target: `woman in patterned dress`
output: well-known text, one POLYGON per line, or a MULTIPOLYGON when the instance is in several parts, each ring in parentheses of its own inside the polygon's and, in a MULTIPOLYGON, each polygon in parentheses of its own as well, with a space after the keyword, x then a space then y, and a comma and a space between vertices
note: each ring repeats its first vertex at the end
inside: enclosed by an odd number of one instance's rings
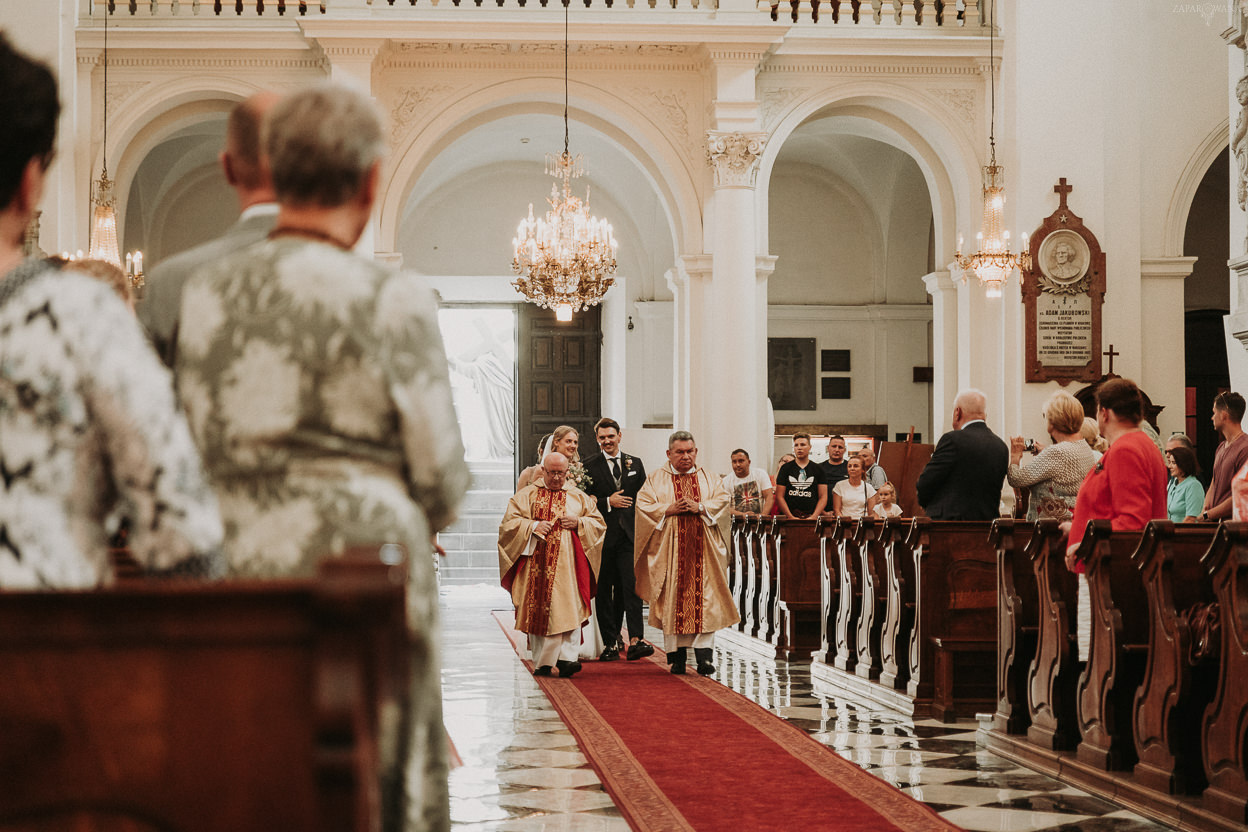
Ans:
POLYGON ((1054 443, 1040 451, 1025 465, 1019 465, 1027 450, 1024 438, 1015 436, 1011 440, 1011 454, 1007 477, 1009 484, 1016 488, 1030 487, 1027 520, 1032 522, 1044 516, 1066 522, 1072 516, 1080 485, 1095 462, 1092 450, 1082 436, 1084 413, 1082 405, 1069 393, 1057 390, 1043 408, 1048 432, 1054 443))
POLYGON ((123 517, 131 520, 130 551, 139 564, 149 569, 204 575, 219 571, 220 519, 183 416, 177 409, 171 378, 148 344, 134 316, 108 285, 79 272, 42 261, 22 261, 24 232, 33 217, 52 155, 58 111, 56 83, 48 68, 21 55, 0 34, 0 108, 8 122, 0 135, 0 587, 29 589, 88 588, 109 582, 113 574, 108 554, 109 519, 123 517))
POLYGON ((438 323, 436 298, 423 280, 351 252, 371 217, 384 145, 380 115, 367 95, 325 83, 294 93, 273 107, 263 131, 280 209, 271 237, 193 274, 184 291, 177 355, 177 385, 221 503, 230 572, 248 576, 311 575, 320 559, 351 546, 399 543, 409 552, 408 617, 413 641, 411 729, 398 735, 406 769, 405 828, 438 830, 449 827, 445 733, 442 724, 436 629, 437 595, 431 548, 432 534, 450 524, 469 482, 438 323))

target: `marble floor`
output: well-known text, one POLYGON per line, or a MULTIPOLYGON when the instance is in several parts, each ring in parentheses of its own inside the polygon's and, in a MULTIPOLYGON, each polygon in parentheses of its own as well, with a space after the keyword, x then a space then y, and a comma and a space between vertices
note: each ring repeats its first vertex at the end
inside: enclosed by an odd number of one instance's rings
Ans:
MULTIPOLYGON (((442 589, 443 694, 446 725, 464 764, 449 776, 453 832, 497 831, 622 832, 629 828, 559 717, 520 661, 489 612, 510 607, 508 595, 496 587, 450 586, 442 589)), ((812 686, 808 666, 758 660, 720 644, 716 649, 717 679, 805 731, 842 756, 925 803, 962 828, 975 831, 1076 830, 1083 832, 1163 832, 1166 828, 982 750, 975 745, 975 724, 916 720, 812 686)))

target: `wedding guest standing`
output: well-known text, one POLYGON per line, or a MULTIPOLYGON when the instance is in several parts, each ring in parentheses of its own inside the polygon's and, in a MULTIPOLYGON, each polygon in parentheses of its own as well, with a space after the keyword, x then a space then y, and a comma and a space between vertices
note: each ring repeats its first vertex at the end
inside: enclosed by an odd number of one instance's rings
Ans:
POLYGON ((1170 473, 1170 479, 1167 485, 1167 507, 1169 519, 1175 523, 1196 522, 1203 508, 1204 488, 1196 476, 1199 467, 1194 451, 1189 447, 1176 443, 1166 453, 1167 468, 1170 473))
POLYGON ((153 352, 133 314, 109 285, 85 274, 38 260, 22 261, 23 234, 35 214, 53 152, 59 109, 56 81, 48 68, 20 53, 0 33, 0 110, 7 122, 0 134, 0 472, 0 587, 25 589, 90 588, 112 580, 106 519, 118 508, 131 523, 130 552, 143 568, 211 576, 220 570, 221 521, 185 420, 177 408, 170 376, 153 352))
POLYGON ((1010 461, 1006 476, 1009 484, 1017 488, 1030 488, 1027 521, 1033 522, 1040 518, 1053 518, 1061 522, 1071 518, 1080 487, 1088 471, 1095 463, 1093 451, 1084 438, 1082 431, 1085 416, 1083 406, 1069 393, 1057 391, 1049 399, 1044 408, 1047 432, 1053 443, 1031 456, 1022 437, 1011 437, 1010 461), (1021 464, 1025 455, 1030 456, 1026 464, 1021 464))
POLYGON ((841 517, 854 518, 868 517, 876 502, 876 489, 864 479, 862 460, 858 457, 850 457, 847 462, 847 478, 836 483, 833 489, 833 514, 841 517))
POLYGON ((405 781, 406 819, 411 828, 446 829, 449 825, 445 734, 441 722, 440 676, 436 635, 437 597, 431 547, 432 534, 450 524, 470 480, 455 414, 433 292, 421 279, 352 252, 371 216, 385 143, 380 115, 368 96, 343 86, 320 84, 294 93, 274 106, 263 130, 280 210, 270 238, 202 268, 185 286, 177 350, 177 385, 221 503, 230 569, 239 576, 312 575, 320 559, 353 545, 397 543, 407 548, 410 571, 408 589, 414 687, 405 781))

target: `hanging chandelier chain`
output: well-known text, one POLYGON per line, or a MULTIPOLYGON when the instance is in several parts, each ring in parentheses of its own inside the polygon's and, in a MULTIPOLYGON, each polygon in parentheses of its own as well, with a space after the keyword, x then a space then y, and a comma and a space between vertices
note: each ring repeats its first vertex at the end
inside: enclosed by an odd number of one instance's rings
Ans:
POLYGON ((105 177, 107 176, 107 143, 108 121, 108 101, 107 97, 108 79, 108 22, 109 14, 107 4, 104 10, 104 38, 103 61, 103 135, 102 154, 103 160, 102 171, 105 177))
POLYGON ((565 131, 564 140, 564 155, 570 155, 569 130, 569 9, 571 0, 564 0, 565 16, 565 47, 564 52, 565 64, 564 68, 565 96, 563 115, 565 131))

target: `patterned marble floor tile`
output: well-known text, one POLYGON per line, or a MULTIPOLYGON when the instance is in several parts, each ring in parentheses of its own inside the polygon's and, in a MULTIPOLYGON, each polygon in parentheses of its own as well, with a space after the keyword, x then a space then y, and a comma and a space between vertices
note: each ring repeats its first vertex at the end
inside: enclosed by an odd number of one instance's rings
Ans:
POLYGON ((844 759, 851 761, 863 768, 903 766, 921 764, 931 766, 948 756, 914 750, 878 748, 833 748, 835 752, 844 759))
POLYGON ((509 749, 540 748, 552 749, 559 748, 577 747, 576 741, 570 732, 528 733, 515 734, 511 739, 509 749))
POLYGON ((455 832, 629 832, 630 826, 621 818, 596 816, 584 813, 571 814, 546 815, 506 821, 455 827, 455 832))
POLYGON ((612 800, 606 793, 586 790, 551 788, 540 788, 504 795, 499 800, 500 805, 511 807, 520 807, 539 810, 551 813, 573 813, 599 809, 614 805, 612 800))
POLYGON ((505 783, 540 788, 574 789, 592 785, 601 785, 598 775, 591 769, 539 768, 517 769, 497 773, 497 779, 505 783))
POLYGON ((978 807, 966 807, 940 813, 943 817, 960 826, 968 832, 1031 832, 1050 829, 1058 825, 1087 819, 1066 815, 1012 810, 990 809, 978 807))
POLYGON ((500 761, 515 765, 539 767, 573 767, 582 765, 587 762, 584 756, 578 751, 539 749, 525 750, 500 751, 498 757, 500 761))

